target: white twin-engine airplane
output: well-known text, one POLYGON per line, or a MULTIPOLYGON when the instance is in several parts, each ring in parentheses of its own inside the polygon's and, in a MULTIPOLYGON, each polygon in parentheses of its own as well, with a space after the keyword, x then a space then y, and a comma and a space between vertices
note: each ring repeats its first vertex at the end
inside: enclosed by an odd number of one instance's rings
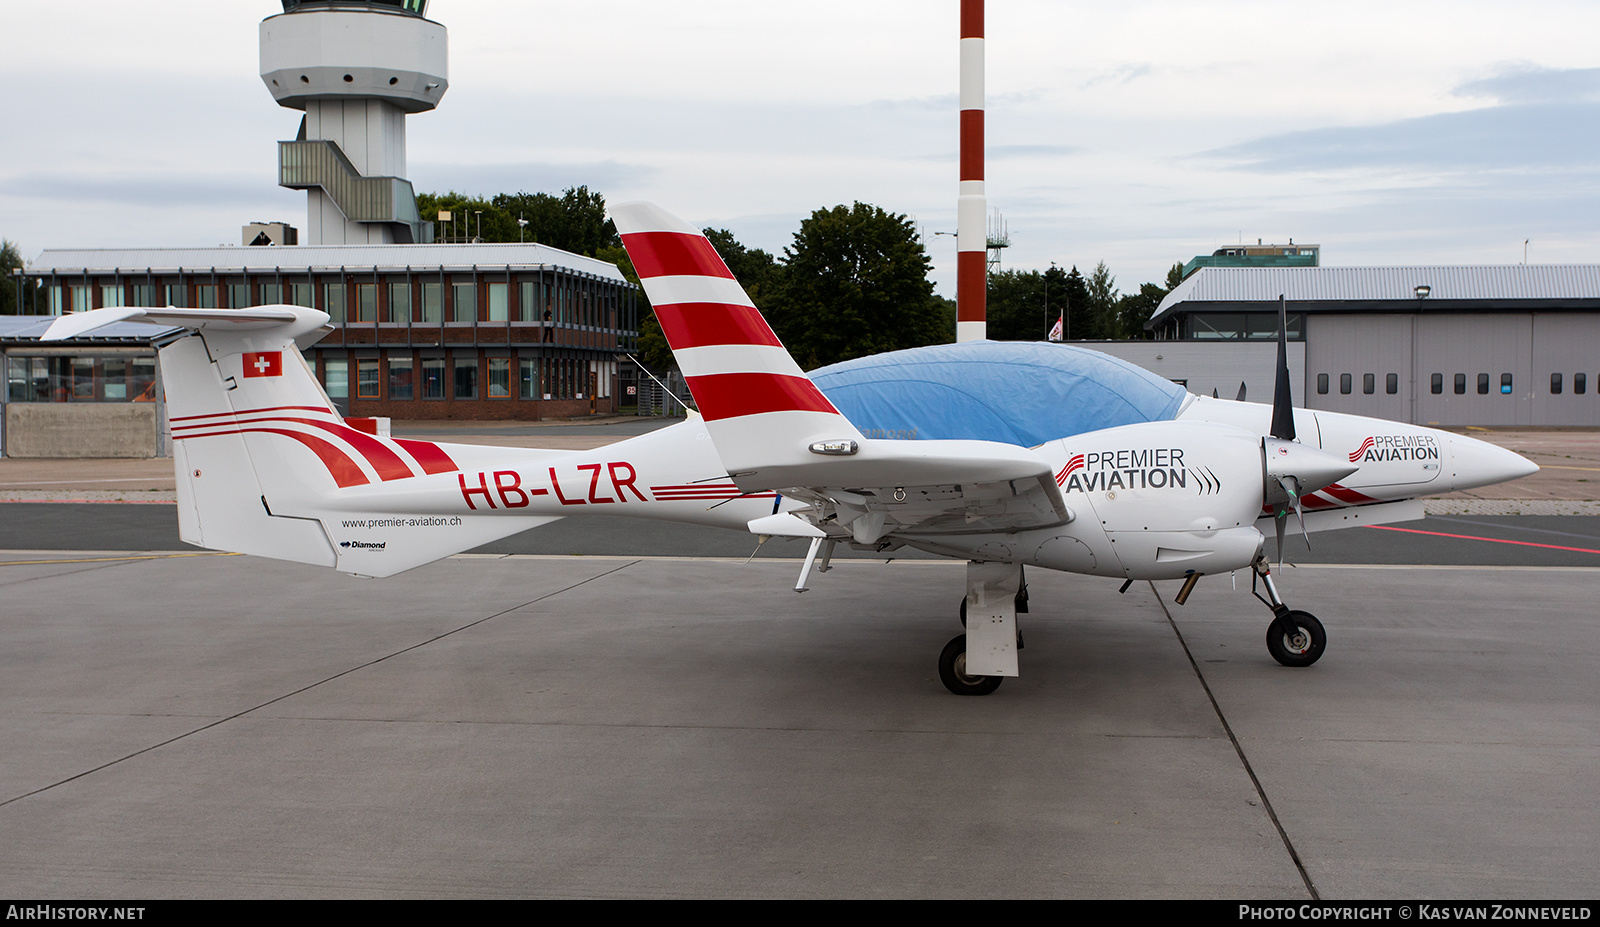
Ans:
MULTIPOLYGON (((1516 454, 1460 435, 1369 418, 1290 409, 1281 330, 1279 380, 1274 406, 1194 397, 1155 377, 1176 396, 1169 417, 1055 437, 1034 446, 970 439, 898 440, 866 437, 796 364, 701 232, 652 205, 633 202, 611 212, 700 411, 682 423, 590 452, 444 444, 373 436, 347 427, 300 354, 329 330, 322 311, 283 305, 237 310, 107 308, 62 317, 43 338, 61 340, 118 320, 140 320, 192 329, 159 351, 175 451, 180 537, 196 546, 327 566, 358 575, 384 577, 570 515, 629 515, 732 528, 754 534, 812 539, 796 590, 803 591, 814 565, 823 572, 837 544, 882 554, 906 546, 968 561, 963 633, 940 656, 941 679, 954 694, 987 694, 1018 671, 1017 611, 1027 611, 1023 565, 1134 581, 1182 579, 1181 605, 1201 575, 1250 568, 1273 615, 1266 634, 1270 654, 1285 666, 1310 666, 1324 652, 1325 632, 1313 615, 1287 608, 1270 578, 1260 521, 1273 521, 1281 554, 1284 524, 1292 507, 1306 531, 1422 518, 1417 496, 1503 482, 1538 469, 1516 454)), ((1048 346, 1065 366, 1083 358, 1118 366, 1113 358, 1064 346, 1048 346)), ((1000 343, 978 342, 917 351, 962 352, 1000 343)))

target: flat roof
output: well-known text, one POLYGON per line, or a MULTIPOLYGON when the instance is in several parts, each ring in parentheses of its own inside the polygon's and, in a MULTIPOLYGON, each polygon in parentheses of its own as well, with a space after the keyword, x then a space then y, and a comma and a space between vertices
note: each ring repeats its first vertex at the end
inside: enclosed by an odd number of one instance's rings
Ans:
POLYGON ((1574 309, 1600 309, 1600 264, 1556 265, 1425 265, 1370 267, 1203 267, 1179 284, 1163 300, 1145 327, 1154 328, 1176 315, 1189 312, 1263 308, 1261 304, 1275 304, 1281 294, 1299 311, 1343 311, 1486 310, 1519 308, 1574 309), (1429 294, 1424 300, 1416 297, 1417 286, 1428 286, 1429 294))
MULTIPOLYGON (((182 327, 155 325, 149 323, 124 321, 108 325, 93 332, 60 342, 50 342, 49 347, 55 348, 94 343, 145 344, 161 341, 165 336, 183 331, 182 327)), ((61 317, 55 316, 0 316, 0 343, 13 344, 37 341, 49 326, 61 317)))
POLYGON ((26 276, 100 274, 313 272, 355 268, 393 272, 420 268, 464 271, 484 267, 518 269, 558 268, 627 285, 628 281, 614 264, 531 242, 462 244, 230 246, 199 248, 66 249, 46 249, 23 271, 26 276))

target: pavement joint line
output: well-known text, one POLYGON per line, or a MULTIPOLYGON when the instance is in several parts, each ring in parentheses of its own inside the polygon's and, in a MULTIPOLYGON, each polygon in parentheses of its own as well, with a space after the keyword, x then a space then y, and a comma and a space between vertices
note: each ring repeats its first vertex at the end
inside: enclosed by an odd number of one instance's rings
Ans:
MULTIPOLYGON (((1306 569, 1355 570, 1412 570, 1537 572, 1600 572, 1600 566, 1482 564, 1329 563, 1303 563, 1285 562, 1281 567, 1286 570, 1306 569)), ((745 558, 735 556, 715 557, 603 554, 582 555, 570 554, 456 554, 444 559, 453 560, 594 561, 663 562, 704 562, 744 565, 752 563, 745 558)), ((865 558, 846 558, 833 561, 830 568, 896 564, 908 566, 949 568, 965 562, 954 559, 908 558, 882 561, 865 558)), ((91 553, 108 554, 107 560, 167 559, 182 557, 229 556, 247 556, 225 552, 199 552, 147 557, 116 556, 117 551, 59 551, 63 553, 91 553)), ((33 549, 0 550, 0 556, 41 555, 57 551, 33 549)), ((801 564, 804 558, 772 558, 757 558, 754 563, 783 564, 801 564)), ((67 558, 36 561, 42 565, 73 562, 67 558)), ((1097 577, 1114 580, 1116 577, 1097 577)))
POLYGON ((327 683, 418 649, 489 621, 626 569, 631 563, 626 563, 536 597, 530 600, 483 617, 416 643, 357 665, 211 722, 70 776, 0 801, 0 808, 64 785, 258 711, 327 683))
POLYGON ((1147 581, 1153 595, 1171 627, 1203 690, 1259 797, 1265 810, 1313 901, 1322 901, 1320 895, 1297 850, 1279 818, 1264 788, 1209 685, 1198 662, 1194 656, 1153 581, 1147 581))
POLYGON ((40 560, 0 561, 0 566, 51 564, 64 563, 126 562, 131 561, 173 559, 194 557, 244 556, 236 553, 216 551, 190 552, 154 555, 137 555, 91 558, 67 558, 40 560))
POLYGON ((21 481, 0 483, 0 489, 22 486, 39 485, 73 485, 89 483, 138 482, 162 482, 164 477, 143 477, 139 478, 90 478, 63 480, 37 481, 21 481))

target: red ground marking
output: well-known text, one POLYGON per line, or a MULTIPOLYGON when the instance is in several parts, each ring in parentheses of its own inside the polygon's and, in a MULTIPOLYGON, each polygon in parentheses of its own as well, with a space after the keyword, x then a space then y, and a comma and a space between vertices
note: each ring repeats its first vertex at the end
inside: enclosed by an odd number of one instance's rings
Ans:
POLYGON ((1600 554, 1600 550, 1538 543, 1436 532, 1388 526, 1368 525, 1369 528, 1460 539, 1465 539, 1560 550, 1600 554))

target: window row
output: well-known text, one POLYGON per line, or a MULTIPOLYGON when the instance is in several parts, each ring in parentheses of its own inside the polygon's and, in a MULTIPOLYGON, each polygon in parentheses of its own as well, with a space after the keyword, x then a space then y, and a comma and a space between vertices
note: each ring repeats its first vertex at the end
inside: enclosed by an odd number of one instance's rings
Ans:
MULTIPOLYGON (((1478 395, 1489 395, 1493 389, 1502 395, 1511 395, 1514 391, 1514 379, 1511 373, 1500 373, 1497 391, 1490 373, 1478 373, 1476 377, 1475 390, 1478 395)), ((1587 376, 1583 371, 1571 375, 1570 386, 1573 395, 1582 395, 1587 393, 1587 376)), ((1469 387, 1468 374, 1455 373, 1450 388, 1455 395, 1466 395, 1469 387)), ((1553 372, 1550 376, 1550 395, 1562 395, 1567 385, 1563 373, 1553 372)), ((1434 395, 1445 394, 1445 374, 1433 373, 1430 378, 1430 392, 1434 395)), ((1346 373, 1339 375, 1339 393, 1347 395, 1353 393, 1353 375, 1346 373)), ((1376 374, 1363 374, 1362 389, 1363 394, 1374 394, 1376 390, 1376 374)), ((1390 373, 1385 376, 1385 392, 1391 395, 1398 394, 1398 374, 1390 373)), ((1317 392, 1324 395, 1330 393, 1330 374, 1322 373, 1317 375, 1317 392)))
MULTIPOLYGON (((1482 396, 1491 393, 1491 375, 1487 373, 1478 373, 1476 380, 1476 392, 1482 396)), ((1513 394, 1513 375, 1509 373, 1501 373, 1498 393, 1505 395, 1513 394)), ((1467 391, 1467 374, 1458 373, 1453 376, 1453 394, 1464 395, 1467 391)), ((1430 392, 1436 396, 1444 393, 1444 374, 1433 373, 1430 380, 1430 392)))
POLYGON ((580 399, 610 396, 610 380, 615 371, 615 363, 572 357, 534 357, 530 358, 490 357, 482 360, 472 355, 420 359, 420 365, 407 353, 396 353, 384 358, 323 358, 323 383, 330 398, 340 401, 353 397, 359 400, 475 400, 480 398, 538 400, 580 399))
POLYGON ((283 303, 321 309, 336 323, 357 322, 412 324, 495 322, 540 323, 614 330, 629 320, 621 318, 619 296, 612 285, 556 275, 509 281, 483 281, 480 276, 430 279, 403 276, 383 282, 281 282, 56 284, 46 288, 49 311, 54 315, 105 307, 243 308, 283 303))
MULTIPOLYGON (((1376 375, 1371 373, 1363 374, 1362 389, 1363 394, 1374 394, 1376 390, 1376 375)), ((1342 373, 1339 378, 1339 393, 1348 395, 1352 393, 1353 377, 1348 373, 1342 373)), ((1398 394, 1398 375, 1394 373, 1385 374, 1385 392, 1391 395, 1398 394)), ((1320 395, 1329 393, 1330 381, 1330 374, 1320 372, 1317 376, 1317 391, 1320 395)))
POLYGON ((9 402, 150 402, 156 399, 155 357, 81 355, 77 356, 7 356, 6 361, 7 396, 9 402))
MULTIPOLYGON (((1194 313, 1188 316, 1187 324, 1190 340, 1276 340, 1278 336, 1279 318, 1276 312, 1266 313, 1194 313)), ((1286 320, 1287 341, 1304 341, 1305 313, 1288 313, 1286 320)))

